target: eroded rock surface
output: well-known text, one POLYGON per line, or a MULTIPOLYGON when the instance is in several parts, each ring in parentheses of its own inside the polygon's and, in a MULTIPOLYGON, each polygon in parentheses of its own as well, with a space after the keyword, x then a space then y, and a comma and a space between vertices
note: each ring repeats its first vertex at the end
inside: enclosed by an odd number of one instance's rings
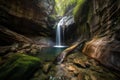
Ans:
POLYGON ((102 37, 104 38, 95 38, 89 42, 87 43, 86 44, 84 49, 83 52, 87 55, 99 61, 104 65, 110 68, 116 69, 116 70, 120 71, 120 57, 119 59, 120 55, 119 52, 120 54, 119 48, 120 50, 120 44, 119 46, 120 42, 120 41, 114 40, 110 40, 110 38, 102 37))
MULTIPOLYGON (((87 57, 81 53, 77 52, 76 53, 69 55, 63 63, 57 65, 51 64, 51 66, 49 71, 47 74, 45 71, 45 74, 43 70, 43 72, 38 71, 37 73, 36 71, 37 76, 34 76, 33 79, 30 80, 40 80, 38 79, 43 77, 43 79, 51 80, 55 80, 53 79, 58 80, 119 80, 119 79, 116 75, 112 73, 113 72, 104 67, 96 61, 93 59, 87 57)), ((49 69, 48 68, 48 63, 44 65, 47 66, 44 68, 46 68, 45 70, 49 69)), ((118 74, 119 76, 119 73, 118 74)))
POLYGON ((96 0, 88 1, 90 0, 86 0, 82 2, 84 3, 79 4, 79 7, 76 7, 76 12, 74 16, 76 24, 78 25, 78 29, 76 31, 79 37, 81 37, 81 40, 86 39, 87 41, 87 42, 84 47, 82 51, 87 55, 97 60, 104 65, 112 69, 114 69, 118 71, 120 71, 120 58, 119 60, 120 54, 119 56, 120 52, 119 50, 120 46, 119 47, 120 43, 119 37, 120 31, 120 22, 119 24, 120 19, 117 17, 120 17, 119 11, 120 12, 119 0, 113 1, 115 0, 110 0, 102 1, 104 0, 98 1, 100 0, 96 0))
MULTIPOLYGON (((31 1, 23 0, 10 0, 12 1, 6 0, 0 0, 0 26, 10 29, 10 30, 19 34, 24 35, 28 37, 43 36, 49 36, 51 37, 53 33, 52 29, 53 25, 51 27, 50 21, 51 17, 50 16, 53 10, 54 5, 54 3, 55 5, 54 0, 29 0, 31 1)), ((13 42, 9 36, 0 31, 0 35, 2 38, 0 40, 1 44, 4 43, 11 43, 13 42), (9 41, 6 40, 9 39, 9 41)))

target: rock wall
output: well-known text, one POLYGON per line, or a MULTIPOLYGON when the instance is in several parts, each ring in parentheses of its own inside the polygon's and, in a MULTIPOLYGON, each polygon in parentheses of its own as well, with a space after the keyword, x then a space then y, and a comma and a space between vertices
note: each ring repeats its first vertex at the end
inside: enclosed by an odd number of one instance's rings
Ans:
MULTIPOLYGON (((0 45, 3 45, 10 44, 16 41, 14 37, 11 38, 11 36, 15 36, 16 35, 17 37, 17 35, 13 33, 18 33, 18 34, 26 36, 31 38, 40 36, 47 37, 52 37, 53 35, 53 29, 52 29, 54 22, 54 20, 51 16, 51 15, 54 11, 54 0, 0 0, 0 30, 1 30, 0 33, 0 45), (8 36, 10 35, 10 34, 6 32, 5 33, 1 32, 2 31, 3 31, 2 27, 8 28, 6 29, 12 30, 9 32, 11 32, 15 35, 8 36)), ((21 36, 21 39, 23 39, 26 37, 22 38, 21 36)), ((19 43, 19 40, 18 41, 19 43)))
POLYGON ((35 34, 45 36, 51 35, 50 32, 51 28, 47 26, 51 26, 50 25, 48 18, 51 13, 53 10, 53 5, 52 1, 55 1, 53 0, 52 0, 50 4, 50 1, 51 0, 0 0, 0 25, 1 25, 10 29, 21 34, 28 35, 37 35, 35 34))
POLYGON ((120 30, 120 13, 119 15, 120 9, 120 2, 119 0, 113 1, 115 0, 96 0, 88 1, 90 0, 85 0, 82 4, 81 2, 79 6, 74 9, 76 9, 74 15, 75 21, 77 25, 76 35, 83 38, 80 39, 86 39, 87 41, 87 42, 84 47, 83 52, 85 54, 97 60, 104 65, 113 69, 120 71, 120 50, 119 52, 120 44, 120 36, 119 38, 120 30))

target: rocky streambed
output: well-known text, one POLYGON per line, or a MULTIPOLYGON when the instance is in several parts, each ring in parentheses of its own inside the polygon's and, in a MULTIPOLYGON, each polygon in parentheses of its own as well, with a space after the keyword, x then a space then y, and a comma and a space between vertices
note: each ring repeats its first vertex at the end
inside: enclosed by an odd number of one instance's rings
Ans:
POLYGON ((41 54, 40 50, 35 49, 35 45, 32 45, 32 49, 28 49, 30 48, 30 45, 27 44, 22 46, 25 47, 23 48, 28 47, 27 48, 15 53, 15 50, 14 52, 10 52, 7 54, 1 57, 0 64, 0 80, 36 80, 119 80, 119 72, 117 72, 113 70, 111 70, 105 67, 98 62, 93 59, 92 59, 88 57, 82 53, 78 51, 75 51, 71 52, 71 54, 66 57, 68 58, 65 58, 64 62, 60 64, 56 64, 53 62, 55 62, 54 60, 56 57, 49 59, 49 56, 45 57, 41 56, 38 56, 38 54, 40 55, 41 54), (22 53, 26 51, 24 50, 29 50, 27 49, 31 50, 24 53, 22 53))
POLYGON ((74 52, 74 54, 69 55, 63 63, 59 64, 54 64, 50 61, 46 62, 45 63, 43 66, 42 71, 43 69, 43 72, 37 71, 32 80, 119 80, 119 78, 120 77, 116 76, 120 74, 114 74, 114 71, 112 71, 103 66, 98 62, 93 59, 91 59, 82 54, 83 53, 78 52, 74 52))

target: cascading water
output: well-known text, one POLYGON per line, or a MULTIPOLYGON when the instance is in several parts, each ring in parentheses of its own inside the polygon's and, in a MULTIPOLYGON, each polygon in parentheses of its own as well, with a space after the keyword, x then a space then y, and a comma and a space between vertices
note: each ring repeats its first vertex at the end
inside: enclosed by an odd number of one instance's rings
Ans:
MULTIPOLYGON (((66 47, 63 45, 62 38, 63 37, 64 37, 64 34, 63 32, 62 34, 63 30, 62 32, 63 28, 62 28, 64 25, 65 19, 68 17, 63 17, 59 22, 57 25, 56 32, 56 45, 53 47, 66 47), (63 36, 62 36, 62 35, 63 35, 63 36)), ((63 38, 63 39, 64 39, 65 38, 63 38)))
POLYGON ((61 46, 61 25, 58 23, 56 31, 56 45, 61 46))

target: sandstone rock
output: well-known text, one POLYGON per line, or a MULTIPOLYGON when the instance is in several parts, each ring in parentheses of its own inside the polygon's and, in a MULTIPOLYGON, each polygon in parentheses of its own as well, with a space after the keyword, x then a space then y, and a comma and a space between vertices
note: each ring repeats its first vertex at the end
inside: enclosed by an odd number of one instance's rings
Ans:
MULTIPOLYGON (((50 23, 48 19, 48 18, 51 13, 50 12, 54 10, 52 9, 54 8, 48 9, 49 6, 52 6, 53 8, 54 3, 52 0, 41 0, 33 1, 35 0, 25 1, 24 0, 18 1, 14 0, 8 1, 10 0, 3 1, 5 0, 0 0, 0 25, 11 30, 12 31, 22 35, 24 35, 28 37, 34 37, 39 35, 40 36, 52 36, 52 32, 53 32, 52 28, 49 23, 50 23)), ((8 37, 5 37, 6 35, 2 33, 1 34, 0 36, 2 37, 0 41, 1 43, 2 41, 1 45, 3 45, 2 43, 10 44, 14 43, 14 40, 10 40, 12 39, 8 37), (8 40, 9 38, 9 42, 8 40)))
POLYGON ((51 63, 45 63, 43 66, 43 71, 46 73, 48 73, 50 69, 51 65, 51 63))
POLYGON ((120 44, 120 42, 115 40, 110 40, 110 38, 102 37, 104 38, 96 38, 98 39, 95 38, 89 42, 87 43, 86 44, 84 49, 83 52, 87 55, 97 60, 104 65, 110 68, 120 71, 120 58, 118 57, 120 57, 119 53, 120 51, 119 50, 120 46, 117 44, 120 44))

